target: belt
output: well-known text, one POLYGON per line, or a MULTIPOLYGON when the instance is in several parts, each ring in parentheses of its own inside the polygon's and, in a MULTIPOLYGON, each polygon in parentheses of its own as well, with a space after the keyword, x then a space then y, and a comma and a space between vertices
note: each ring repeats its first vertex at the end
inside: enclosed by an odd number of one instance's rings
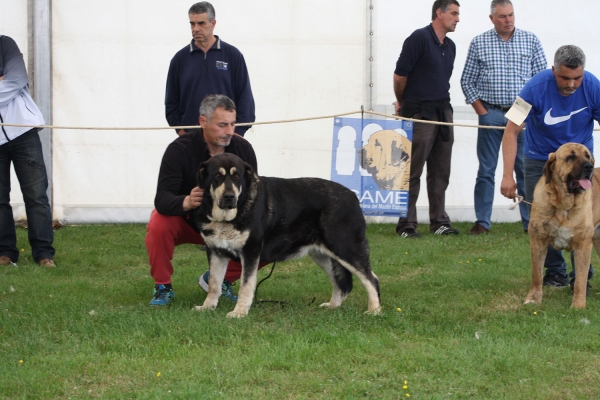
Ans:
POLYGON ((513 106, 505 106, 497 105, 486 103, 489 108, 496 109, 500 110, 504 112, 506 112, 513 106))

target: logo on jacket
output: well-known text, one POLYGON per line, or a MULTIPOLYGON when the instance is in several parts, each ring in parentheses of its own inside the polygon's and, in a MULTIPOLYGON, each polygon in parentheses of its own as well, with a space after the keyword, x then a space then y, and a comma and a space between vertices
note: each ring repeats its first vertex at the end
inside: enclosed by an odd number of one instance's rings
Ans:
POLYGON ((552 108, 548 110, 549 111, 545 114, 544 121, 547 125, 553 125, 569 120, 571 116, 576 114, 582 111, 588 107, 585 107, 578 110, 571 112, 568 116, 552 117, 551 114, 552 108))
POLYGON ((227 69, 228 63, 223 61, 216 61, 216 67, 218 70, 222 70, 226 71, 227 69))

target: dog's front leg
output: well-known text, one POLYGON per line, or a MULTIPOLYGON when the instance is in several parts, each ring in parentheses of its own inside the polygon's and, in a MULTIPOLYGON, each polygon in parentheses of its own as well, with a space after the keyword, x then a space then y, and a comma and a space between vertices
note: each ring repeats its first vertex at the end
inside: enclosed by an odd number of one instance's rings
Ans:
POLYGON ((212 251, 209 257, 210 269, 210 275, 208 283, 209 289, 207 296, 202 306, 195 306, 192 310, 198 311, 213 310, 217 307, 219 298, 221 296, 222 286, 228 263, 228 258, 216 254, 212 251))
POLYGON ((542 273, 548 247, 545 243, 535 238, 536 232, 530 229, 530 248, 532 272, 532 278, 531 285, 524 304, 534 303, 541 304, 543 292, 542 290, 543 278, 542 273))
POLYGON ((227 318, 242 318, 247 315, 251 306, 257 282, 257 274, 259 261, 259 257, 255 257, 251 258, 242 258, 242 275, 240 281, 240 288, 238 294, 238 300, 234 309, 234 310, 227 314, 227 318))
POLYGON ((575 249, 575 269, 576 273, 571 308, 586 308, 586 302, 587 280, 589 271, 592 246, 588 239, 581 248, 575 249))

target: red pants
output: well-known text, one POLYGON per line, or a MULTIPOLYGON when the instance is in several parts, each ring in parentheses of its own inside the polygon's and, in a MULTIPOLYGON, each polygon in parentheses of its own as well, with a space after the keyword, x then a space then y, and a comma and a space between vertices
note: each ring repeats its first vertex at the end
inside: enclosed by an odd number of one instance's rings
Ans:
MULTIPOLYGON (((203 238, 191 228, 181 216, 165 216, 153 209, 147 228, 147 233, 145 241, 150 267, 150 272, 156 284, 167 284, 171 283, 171 277, 173 273, 173 267, 171 261, 174 251, 175 246, 188 243, 193 244, 205 244, 203 238)), ((240 278, 242 270, 241 263, 230 259, 224 279, 232 283, 240 278)), ((267 263, 260 263, 259 269, 263 267, 267 263)))

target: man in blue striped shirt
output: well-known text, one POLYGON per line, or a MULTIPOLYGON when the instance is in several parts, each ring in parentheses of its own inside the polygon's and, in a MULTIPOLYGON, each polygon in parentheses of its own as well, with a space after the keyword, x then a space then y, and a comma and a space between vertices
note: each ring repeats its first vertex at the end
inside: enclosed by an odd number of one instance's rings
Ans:
MULTIPOLYGON (((514 24, 515 18, 513 6, 510 0, 492 0, 490 18, 494 28, 475 37, 471 42, 461 80, 461 85, 467 104, 471 104, 479 117, 479 125, 490 126, 505 126, 507 121, 504 115, 511 106, 522 88, 533 76, 547 67, 546 57, 539 39, 532 33, 515 28, 514 24)), ((477 148, 479 167, 474 192, 475 213, 477 220, 470 233, 475 235, 488 233, 491 226, 491 216, 495 190, 495 173, 498 161, 499 151, 503 136, 503 129, 483 129, 478 129, 477 148)), ((518 192, 524 196, 523 145, 523 134, 519 134, 517 156, 514 169, 516 176, 518 192)), ((520 203, 520 211, 523 228, 527 232, 529 220, 529 214, 526 204, 520 203)))

